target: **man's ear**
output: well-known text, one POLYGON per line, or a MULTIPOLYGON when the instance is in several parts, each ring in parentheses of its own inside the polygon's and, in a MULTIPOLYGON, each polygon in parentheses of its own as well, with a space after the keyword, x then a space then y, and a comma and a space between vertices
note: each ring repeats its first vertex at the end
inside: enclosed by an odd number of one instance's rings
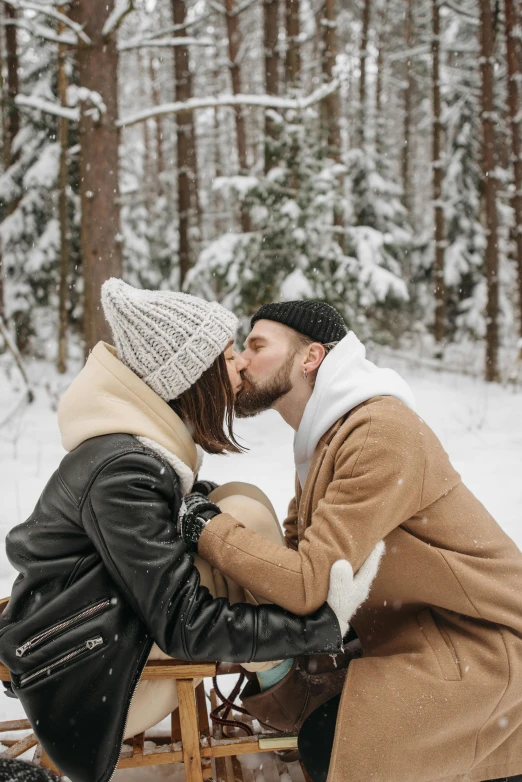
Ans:
POLYGON ((326 352, 325 347, 320 343, 312 343, 307 348, 307 353, 303 367, 309 375, 318 369, 324 359, 326 352))

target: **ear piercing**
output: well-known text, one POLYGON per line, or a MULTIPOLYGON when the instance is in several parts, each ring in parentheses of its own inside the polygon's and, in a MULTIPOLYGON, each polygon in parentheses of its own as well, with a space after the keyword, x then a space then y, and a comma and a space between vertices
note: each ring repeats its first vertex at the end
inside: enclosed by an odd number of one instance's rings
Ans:
POLYGON ((306 369, 305 369, 303 373, 303 379, 306 380, 307 378, 308 373, 306 369))

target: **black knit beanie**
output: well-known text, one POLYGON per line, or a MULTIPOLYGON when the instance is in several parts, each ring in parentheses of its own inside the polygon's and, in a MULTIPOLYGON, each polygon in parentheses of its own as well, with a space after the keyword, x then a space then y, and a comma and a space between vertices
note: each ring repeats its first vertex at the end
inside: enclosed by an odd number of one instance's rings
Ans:
POLYGON ((264 304, 251 319, 252 328, 258 320, 265 319, 275 321, 285 325, 301 333, 322 344, 337 342, 344 338, 348 332, 347 327, 338 311, 325 302, 313 300, 282 302, 264 304))

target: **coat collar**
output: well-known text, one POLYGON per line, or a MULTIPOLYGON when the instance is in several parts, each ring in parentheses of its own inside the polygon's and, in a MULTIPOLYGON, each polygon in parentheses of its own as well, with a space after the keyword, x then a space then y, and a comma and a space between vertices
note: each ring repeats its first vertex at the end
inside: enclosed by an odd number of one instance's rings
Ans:
POLYGON ((166 452, 170 453, 194 475, 198 469, 198 452, 189 430, 164 400, 160 397, 133 372, 120 361, 113 347, 100 341, 91 353, 86 364, 62 398, 58 412, 59 424, 64 448, 70 452, 85 440, 96 436, 123 432, 156 443, 166 452))
MULTIPOLYGON (((329 446, 346 419, 345 415, 336 422, 330 428, 320 439, 314 453, 306 481, 303 488, 299 504, 299 537, 301 538, 307 526, 312 510, 312 502, 315 485, 322 467, 329 446)), ((295 484, 299 485, 298 478, 295 484)))

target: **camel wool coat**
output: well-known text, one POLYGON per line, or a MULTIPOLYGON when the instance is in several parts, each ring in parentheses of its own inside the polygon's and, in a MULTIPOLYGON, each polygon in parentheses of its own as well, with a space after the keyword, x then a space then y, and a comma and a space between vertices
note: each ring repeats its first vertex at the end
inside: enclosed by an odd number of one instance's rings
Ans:
POLYGON ((363 657, 350 663, 340 706, 328 782, 478 782, 522 774, 522 554, 473 494, 464 486, 434 433, 417 414, 393 397, 373 397, 339 420, 319 441, 303 491, 299 485, 285 524, 286 548, 277 547, 244 528, 239 521, 224 513, 212 519, 201 535, 198 553, 245 587, 298 614, 313 611, 326 599, 329 569, 336 560, 349 559, 355 573, 380 539, 387 546, 367 601, 357 610, 352 623, 363 645, 363 657))

